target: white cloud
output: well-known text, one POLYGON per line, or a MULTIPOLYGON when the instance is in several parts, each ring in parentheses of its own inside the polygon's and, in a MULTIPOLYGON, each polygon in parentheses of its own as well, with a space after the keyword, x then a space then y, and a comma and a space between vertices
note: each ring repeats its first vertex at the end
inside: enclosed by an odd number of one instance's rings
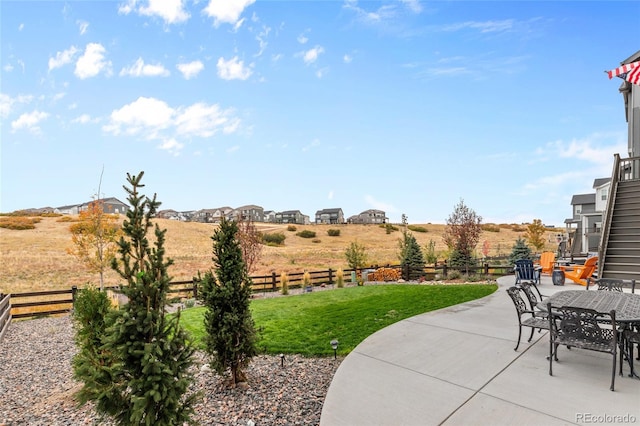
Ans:
POLYGON ((324 48, 320 46, 315 46, 315 47, 306 51, 299 53, 298 56, 302 56, 304 62, 308 65, 313 63, 316 62, 320 54, 324 53, 324 48))
POLYGON ((79 28, 80 35, 84 35, 87 31, 89 26, 89 23, 85 21, 80 20, 76 21, 76 22, 79 28))
POLYGON ((21 31, 24 29, 24 25, 22 22, 20 25, 19 23, 18 30, 21 31))
POLYGON ((322 79, 329 71, 329 67, 325 67, 316 71, 316 77, 320 79, 322 79))
POLYGON ((175 121, 176 130, 178 134, 188 136, 211 137, 220 130, 224 131, 230 126, 235 130, 237 119, 232 116, 233 109, 223 110, 216 104, 210 105, 203 103, 197 103, 181 110, 177 115, 175 121))
POLYGON ((134 64, 129 67, 126 67, 121 70, 119 74, 121 76, 130 76, 134 77, 149 76, 153 77, 156 76, 160 76, 165 77, 170 75, 170 72, 161 64, 145 64, 143 58, 138 58, 134 64))
POLYGON ((477 21, 469 21, 448 25, 443 27, 442 30, 450 32, 463 30, 466 29, 471 29, 480 31, 480 33, 492 33, 513 30, 515 21, 512 19, 505 19, 507 20, 493 21, 485 21, 481 22, 477 21))
POLYGON ((421 5, 419 0, 399 0, 413 12, 416 13, 420 13, 422 10, 422 5, 421 5))
POLYGON ((203 11, 207 16, 214 18, 214 24, 216 27, 223 23, 227 23, 235 25, 239 19, 245 8, 254 3, 256 0, 209 0, 208 4, 203 11))
POLYGON ((165 140, 157 146, 159 149, 164 150, 171 154, 175 156, 179 156, 181 151, 184 147, 184 144, 179 142, 173 138, 165 140))
POLYGON ((258 41, 259 45, 259 52, 253 56, 261 56, 265 50, 268 44, 266 40, 271 30, 271 28, 267 26, 263 26, 263 28, 261 32, 256 36, 256 40, 258 41))
POLYGON ((18 119, 17 119, 11 123, 12 132, 23 129, 31 132, 35 134, 40 133, 40 129, 38 126, 39 123, 49 117, 48 113, 35 110, 33 112, 20 115, 18 119))
POLYGON ((52 100, 54 103, 62 99, 67 95, 63 91, 52 96, 52 100))
POLYGON ((308 39, 305 34, 300 34, 297 38, 298 43, 302 44, 306 44, 308 41, 308 39))
POLYGON ((239 150, 241 148, 237 145, 227 148, 226 152, 229 153, 233 153, 239 150))
POLYGON ((245 80, 253 73, 250 68, 244 66, 244 62, 239 60, 237 56, 225 61, 222 57, 217 61, 218 76, 223 79, 228 80, 236 79, 245 80))
POLYGON ((310 144, 303 147, 301 151, 306 152, 321 145, 320 141, 318 139, 314 139, 310 144))
POLYGON ((220 132, 227 134, 235 132, 240 127, 240 119, 236 117, 233 109, 223 109, 217 104, 198 103, 188 106, 173 108, 163 101, 153 98, 140 97, 133 102, 113 111, 110 116, 108 124, 103 127, 103 131, 117 135, 122 134, 136 136, 150 140, 159 140, 163 142, 159 147, 173 152, 182 148, 182 144, 176 145, 178 139, 195 137, 204 138, 209 138, 220 132))
POLYGON ((74 46, 73 46, 66 50, 57 52, 55 58, 49 58, 48 65, 48 70, 50 71, 57 68, 61 67, 67 64, 72 62, 74 57, 79 50, 74 46))
POLYGON ((202 62, 198 60, 187 63, 182 63, 175 65, 178 69, 183 75, 184 78, 188 80, 198 75, 204 68, 204 66, 202 62))
POLYGON ((112 112, 110 118, 110 123, 102 127, 105 131, 113 133, 117 135, 123 132, 132 135, 138 134, 143 132, 151 139, 156 138, 161 130, 166 128, 171 124, 175 111, 163 101, 154 98, 140 97, 137 100, 119 109, 112 112))
POLYGON ((9 64, 7 64, 3 67, 4 71, 9 72, 13 71, 14 68, 13 65, 9 64))
POLYGON ((353 59, 351 55, 345 54, 343 57, 343 62, 346 63, 351 63, 353 59))
POLYGON ((33 98, 33 96, 27 95, 18 95, 17 97, 13 98, 6 94, 0 93, 0 117, 5 118, 9 116, 12 111, 15 104, 28 104, 33 98))
POLYGON ((330 190, 328 194, 328 200, 333 200, 334 196, 334 191, 332 190, 330 190))
POLYGON ((399 210, 393 206, 393 205, 378 201, 373 196, 369 195, 365 195, 364 199, 366 203, 372 207, 372 208, 384 211, 387 213, 390 212, 396 212, 399 210))
POLYGON ((105 49, 100 43, 88 43, 83 54, 77 61, 74 73, 78 78, 83 79, 93 77, 104 71, 107 75, 111 74, 111 61, 105 61, 105 49))
POLYGON ((85 124, 91 122, 91 116, 88 114, 83 114, 78 117, 74 119, 70 122, 75 123, 85 124))
POLYGON ((125 15, 134 12, 144 16, 157 16, 163 19, 168 24, 174 24, 184 22, 189 19, 190 15, 185 9, 185 2, 182 0, 148 0, 148 5, 137 7, 138 1, 136 0, 128 0, 127 2, 120 5, 118 9, 118 12, 125 15))

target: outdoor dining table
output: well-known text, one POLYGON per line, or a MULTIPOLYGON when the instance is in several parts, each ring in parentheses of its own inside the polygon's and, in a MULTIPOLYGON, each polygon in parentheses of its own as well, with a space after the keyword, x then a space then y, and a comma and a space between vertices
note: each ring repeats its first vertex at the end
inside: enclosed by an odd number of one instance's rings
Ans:
MULTIPOLYGON (((536 305, 541 309, 547 311, 549 302, 552 309, 566 306, 589 309, 592 309, 599 313, 605 314, 615 310, 616 323, 620 324, 622 327, 630 329, 640 324, 640 294, 625 293, 610 291, 567 290, 557 292, 536 305)), ((633 375, 637 377, 633 372, 633 359, 627 359, 633 375)))
POLYGON ((547 311, 547 304, 550 303, 552 308, 559 308, 565 306, 581 308, 592 309, 599 313, 607 314, 614 309, 616 313, 616 322, 628 324, 631 323, 640 323, 640 294, 625 293, 608 291, 568 290, 557 292, 544 300, 538 303, 538 307, 543 310, 547 311))

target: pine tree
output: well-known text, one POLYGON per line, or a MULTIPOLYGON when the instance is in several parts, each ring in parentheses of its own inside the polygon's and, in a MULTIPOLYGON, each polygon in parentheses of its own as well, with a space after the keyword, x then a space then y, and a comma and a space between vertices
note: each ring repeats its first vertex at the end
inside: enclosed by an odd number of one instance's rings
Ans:
POLYGON ((242 251, 237 236, 238 230, 237 223, 223 219, 213 236, 213 259, 215 267, 215 277, 213 271, 206 272, 202 280, 202 287, 204 295, 204 303, 207 309, 205 313, 206 349, 210 357, 210 366, 221 375, 231 372, 231 384, 247 381, 243 370, 257 353, 255 328, 249 307, 252 284, 242 255, 242 251))
POLYGON ((131 207, 123 224, 124 237, 120 239, 119 246, 120 261, 114 260, 112 267, 127 281, 121 291, 128 298, 128 302, 122 309, 113 311, 109 326, 106 330, 102 348, 111 355, 104 367, 111 380, 100 384, 93 394, 98 412, 110 415, 119 425, 181 425, 190 421, 197 394, 186 395, 187 389, 193 378, 189 371, 194 350, 179 323, 180 313, 171 318, 165 316, 165 306, 170 279, 167 269, 173 262, 165 257, 165 231, 155 225, 155 242, 152 247, 146 234, 154 226, 152 222, 160 203, 139 193, 143 172, 136 176, 127 175, 127 180, 131 187, 125 187, 131 207))
POLYGON ((512 248, 512 252, 509 256, 509 260, 510 264, 514 265, 516 260, 526 259, 531 260, 532 258, 532 253, 530 248, 526 244, 525 240, 521 238, 518 238, 512 248))
POLYGON ((417 280, 424 276, 425 260, 421 249, 415 237, 405 229, 403 232, 403 237, 400 241, 400 258, 403 274, 403 278, 406 280, 417 280))

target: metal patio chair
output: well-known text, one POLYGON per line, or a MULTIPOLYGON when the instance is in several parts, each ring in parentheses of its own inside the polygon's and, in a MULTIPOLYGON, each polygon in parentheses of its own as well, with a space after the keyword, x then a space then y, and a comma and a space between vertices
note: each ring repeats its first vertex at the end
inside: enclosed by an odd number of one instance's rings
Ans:
MULTIPOLYGON (((615 315, 615 310, 607 314, 599 314, 595 310, 565 306, 553 311, 553 314, 548 316, 548 322, 550 333, 549 366, 549 375, 552 375, 553 360, 558 361, 557 353, 559 345, 612 354, 612 374, 610 390, 614 392, 616 363, 618 352, 618 333, 615 315), (601 322, 604 318, 611 327, 602 327, 601 322)), ((548 303, 548 312, 552 312, 551 303, 548 303)))
POLYGON ((511 298, 517 311, 519 328, 518 341, 514 351, 517 351, 520 343, 522 332, 522 327, 527 327, 531 328, 531 333, 528 342, 532 340, 535 329, 542 330, 542 329, 549 330, 549 320, 541 313, 527 308, 527 307, 520 293, 522 290, 515 286, 507 288, 507 292, 511 298))

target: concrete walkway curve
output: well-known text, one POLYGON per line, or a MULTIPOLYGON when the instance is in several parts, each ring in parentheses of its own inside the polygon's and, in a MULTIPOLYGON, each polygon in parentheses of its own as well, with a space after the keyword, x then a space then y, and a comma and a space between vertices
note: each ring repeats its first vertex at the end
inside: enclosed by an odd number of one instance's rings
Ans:
MULTIPOLYGON (((515 308, 505 289, 514 284, 513 275, 498 279, 499 289, 493 294, 481 299, 420 315, 401 321, 371 335, 359 345, 343 360, 334 377, 327 394, 322 411, 321 426, 398 425, 503 425, 640 424, 640 380, 628 377, 628 365, 623 366, 625 375, 616 377, 615 392, 610 392, 611 356, 590 351, 559 349, 560 362, 554 364, 553 376, 548 375, 548 336, 546 332, 536 333, 531 343, 526 343, 530 329, 523 330, 524 340, 515 352, 518 328, 515 308)), ((541 292, 548 295, 560 290, 584 288, 569 282, 564 287, 552 285, 550 277, 543 276, 541 292)))

